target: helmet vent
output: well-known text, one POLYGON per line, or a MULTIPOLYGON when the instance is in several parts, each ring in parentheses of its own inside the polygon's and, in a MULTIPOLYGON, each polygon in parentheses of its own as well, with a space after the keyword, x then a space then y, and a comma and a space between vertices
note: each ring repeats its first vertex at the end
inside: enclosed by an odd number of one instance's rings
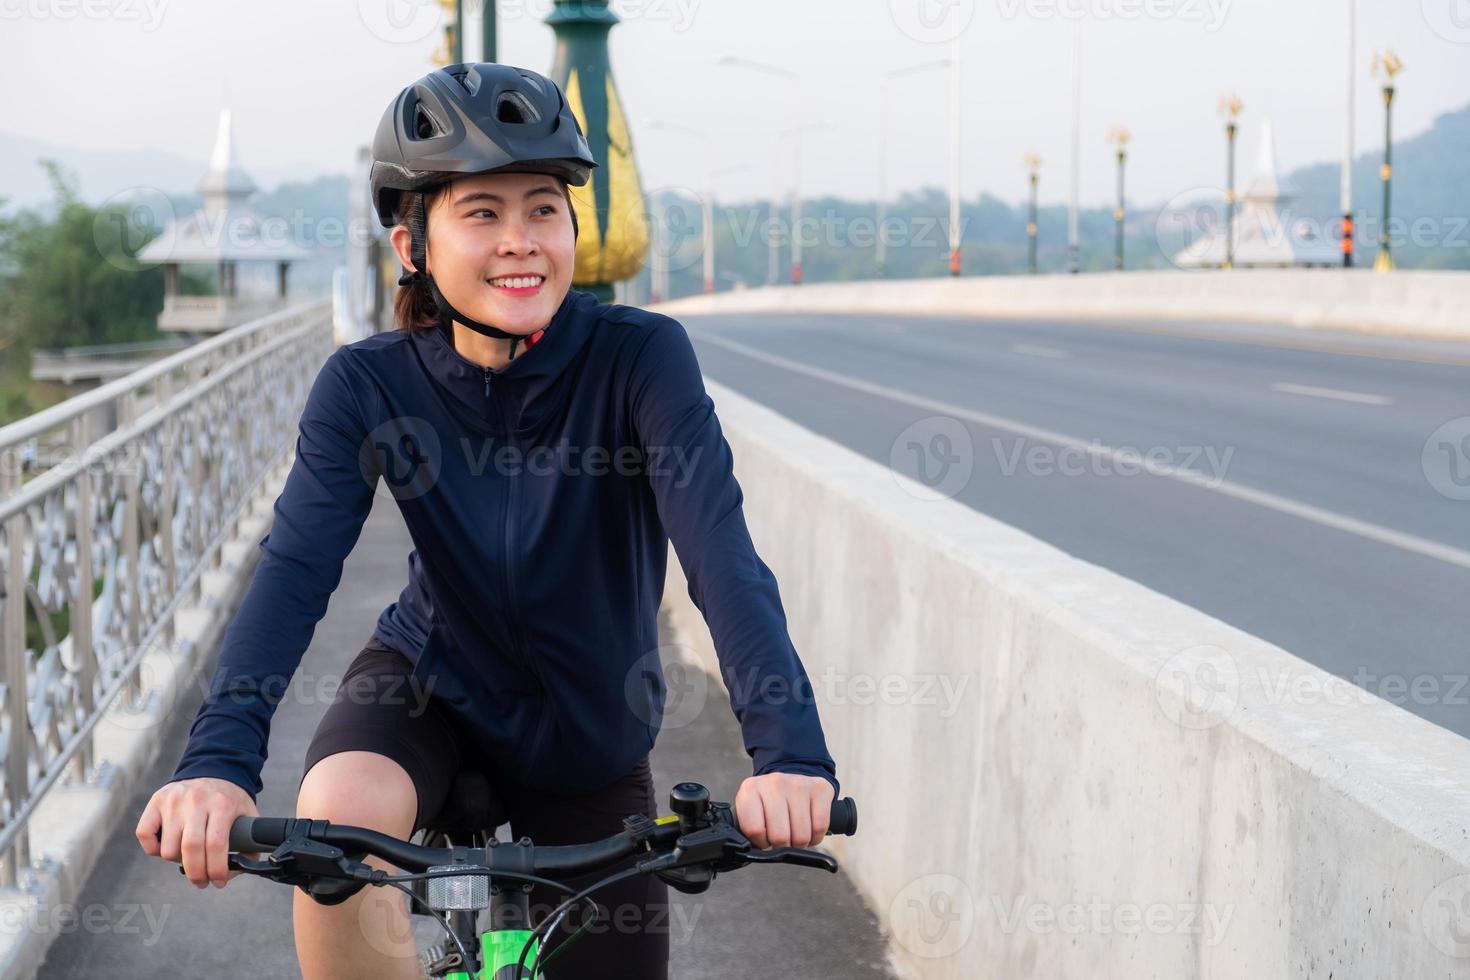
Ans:
POLYGON ((435 116, 420 102, 415 108, 414 127, 414 136, 418 139, 430 139, 442 134, 443 130, 435 116))
POLYGON ((498 122, 516 124, 535 123, 541 121, 541 114, 534 104, 522 93, 515 91, 501 93, 496 104, 496 118, 498 122))
POLYGON ((478 92, 479 86, 479 77, 478 73, 472 73, 469 69, 465 68, 458 71, 451 72, 450 74, 469 95, 473 96, 478 92))

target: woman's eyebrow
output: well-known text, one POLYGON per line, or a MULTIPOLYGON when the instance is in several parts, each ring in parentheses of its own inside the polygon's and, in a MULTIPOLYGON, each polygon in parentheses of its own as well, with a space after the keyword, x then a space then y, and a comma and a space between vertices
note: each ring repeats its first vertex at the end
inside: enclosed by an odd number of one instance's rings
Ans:
MULTIPOLYGON (((458 207, 475 201, 486 200, 500 204, 504 204, 504 197, 485 191, 475 191, 462 196, 455 202, 454 206, 458 207)), ((535 188, 527 192, 523 198, 528 199, 539 194, 549 194, 561 198, 561 193, 556 188, 547 185, 535 188)))

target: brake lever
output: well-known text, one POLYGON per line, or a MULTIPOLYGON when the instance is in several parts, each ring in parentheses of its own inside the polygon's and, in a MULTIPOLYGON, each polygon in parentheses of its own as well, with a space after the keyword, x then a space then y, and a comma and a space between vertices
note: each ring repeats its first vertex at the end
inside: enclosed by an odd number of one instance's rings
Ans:
POLYGON ((814 850, 790 847, 783 847, 767 850, 751 848, 740 856, 747 863, 784 863, 828 871, 832 873, 838 872, 839 866, 836 859, 825 853, 814 850))
MULTIPOLYGON (((227 868, 232 871, 238 871, 271 880, 287 883, 295 883, 289 880, 290 873, 284 868, 265 860, 258 860, 249 858, 231 851, 227 856, 227 868)), ((177 869, 181 875, 186 873, 185 868, 180 864, 177 869)))
MULTIPOLYGON (((344 892, 346 897, 366 883, 376 870, 361 861, 361 855, 348 855, 340 848, 304 837, 291 837, 261 860, 251 859, 238 852, 227 853, 227 868, 286 884, 298 886, 317 897, 317 893, 344 892)), ((181 864, 178 871, 185 873, 181 864)))
POLYGON ((237 870, 247 873, 267 877, 271 877, 284 870, 268 861, 248 858, 241 854, 232 852, 227 854, 227 867, 231 870, 237 870))

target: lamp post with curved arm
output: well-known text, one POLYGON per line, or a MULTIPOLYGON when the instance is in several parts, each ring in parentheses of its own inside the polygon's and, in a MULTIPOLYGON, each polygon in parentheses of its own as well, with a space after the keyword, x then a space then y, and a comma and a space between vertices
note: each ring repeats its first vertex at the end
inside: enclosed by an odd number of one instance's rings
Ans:
POLYGON ((878 184, 877 207, 877 232, 875 265, 878 278, 886 276, 887 245, 883 229, 886 221, 887 173, 889 109, 889 91, 891 83, 901 78, 942 67, 950 67, 951 61, 947 58, 888 71, 880 79, 880 119, 878 135, 878 184))
MULTIPOLYGON (((775 154, 773 153, 773 173, 776 177, 774 183, 770 204, 768 270, 767 285, 775 285, 778 278, 779 254, 779 243, 775 230, 779 212, 780 183, 779 168, 775 163, 775 154)), ((716 60, 718 66, 744 68, 795 82, 799 77, 796 72, 774 65, 734 55, 725 55, 716 60)), ((794 120, 796 114, 794 108, 788 117, 794 120)), ((793 219, 793 234, 795 224, 793 219)))

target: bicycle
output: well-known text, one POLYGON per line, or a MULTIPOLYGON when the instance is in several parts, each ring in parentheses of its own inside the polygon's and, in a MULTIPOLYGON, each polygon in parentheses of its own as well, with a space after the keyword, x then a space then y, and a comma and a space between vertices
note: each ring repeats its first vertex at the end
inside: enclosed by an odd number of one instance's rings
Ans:
MULTIPOLYGON (((420 955, 425 975, 453 980, 536 980, 548 964, 594 923, 599 909, 594 901, 590 919, 543 961, 542 944, 575 906, 608 885, 635 874, 656 874, 677 891, 694 894, 707 890, 718 874, 753 864, 785 863, 837 872, 838 861, 821 851, 791 847, 758 850, 740 831, 730 803, 711 801, 708 789, 696 782, 679 782, 670 791, 670 814, 654 819, 640 813, 624 818, 624 830, 601 840, 579 845, 537 846, 526 836, 512 843, 496 840, 494 833, 504 814, 477 776, 461 774, 444 813, 418 834, 426 843, 417 844, 363 828, 306 818, 238 817, 231 826, 229 868, 298 887, 322 904, 338 904, 366 886, 392 886, 404 891, 444 928, 448 939, 420 955), (532 926, 528 895, 534 883, 569 890, 548 876, 572 877, 601 870, 637 854, 637 862, 576 892, 532 926), (403 870, 397 875, 363 862, 371 854, 403 870), (489 908, 490 929, 478 931, 478 912, 489 908), (452 832, 479 842, 475 846, 453 845, 452 832), (270 852, 260 861, 243 854, 270 852)), ((857 831, 857 807, 851 797, 833 800, 828 833, 850 835, 857 831)))

